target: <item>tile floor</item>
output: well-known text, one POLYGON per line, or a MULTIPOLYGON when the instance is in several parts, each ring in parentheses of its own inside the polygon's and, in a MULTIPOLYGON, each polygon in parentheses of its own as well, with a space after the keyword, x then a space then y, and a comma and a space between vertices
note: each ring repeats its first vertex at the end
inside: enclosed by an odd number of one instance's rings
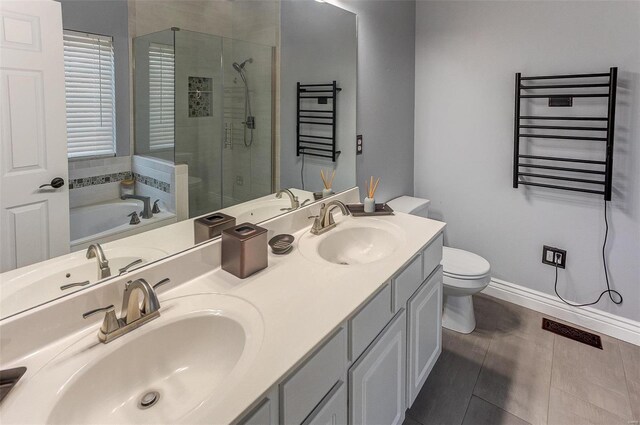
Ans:
POLYGON ((472 334, 464 335, 443 329, 443 352, 413 406, 408 410, 405 425, 428 425, 435 424, 458 425, 519 425, 530 424, 587 425, 640 424, 640 347, 601 334, 603 351, 540 329, 543 314, 482 295, 473 298, 476 310, 477 328, 472 334))

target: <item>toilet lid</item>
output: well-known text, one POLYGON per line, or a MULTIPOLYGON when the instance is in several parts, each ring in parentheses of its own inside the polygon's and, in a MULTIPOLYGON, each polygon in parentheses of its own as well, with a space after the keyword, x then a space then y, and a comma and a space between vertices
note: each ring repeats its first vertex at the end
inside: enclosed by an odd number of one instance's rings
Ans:
POLYGON ((442 263, 444 275, 445 274, 463 279, 477 278, 485 276, 490 273, 490 265, 488 261, 482 257, 478 255, 464 250, 447 247, 443 247, 443 254, 442 263))

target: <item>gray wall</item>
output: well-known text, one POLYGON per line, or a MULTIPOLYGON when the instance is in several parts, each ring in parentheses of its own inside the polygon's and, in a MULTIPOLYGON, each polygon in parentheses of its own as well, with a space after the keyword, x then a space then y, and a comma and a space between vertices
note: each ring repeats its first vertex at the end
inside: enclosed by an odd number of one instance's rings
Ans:
MULTIPOLYGON (((281 63, 280 68, 281 96, 280 122, 281 145, 280 149, 281 171, 280 186, 301 188, 301 176, 302 156, 296 156, 296 106, 297 102, 296 83, 310 84, 329 83, 334 80, 342 90, 337 97, 336 144, 341 153, 335 164, 329 159, 305 156, 304 177, 306 190, 321 191, 323 186, 319 170, 335 169, 336 174, 333 186, 334 191, 342 191, 356 186, 355 151, 354 144, 356 132, 357 58, 358 45, 356 19, 354 14, 329 4, 308 0, 282 0, 281 5, 281 63)), ((302 126, 301 132, 327 137, 331 137, 331 128, 327 126, 302 126)), ((327 109, 331 105, 318 105, 313 101, 304 100, 302 108, 327 109)))
POLYGON ((413 195, 414 100, 415 82, 415 20, 416 2, 400 0, 333 0, 330 2, 358 15, 358 61, 357 132, 364 136, 364 154, 356 157, 357 173, 357 185, 363 188, 370 175, 381 176, 381 181, 376 196, 377 201, 386 201, 402 194, 413 195))
POLYGON ((605 297, 595 308, 634 320, 640 320, 640 70, 640 3, 636 2, 418 2, 416 34, 416 91, 415 194, 432 200, 432 216, 448 222, 445 243, 478 253, 490 261, 494 277, 553 295, 554 268, 541 264, 542 244, 568 249, 567 269, 559 272, 559 290, 567 299, 582 303, 595 300, 605 286, 601 255, 604 234, 603 199, 596 196, 538 188, 512 188, 514 74, 519 71, 530 75, 608 71, 611 66, 619 66, 618 106, 615 147, 613 200, 610 204, 610 230, 607 254, 612 286, 624 295, 624 303, 618 307, 605 297))
POLYGON ((129 62, 128 13, 127 0, 59 0, 62 6, 63 29, 81 31, 98 34, 113 36, 114 48, 115 83, 116 105, 116 139, 118 156, 130 155, 130 112, 129 89, 130 73, 129 62))

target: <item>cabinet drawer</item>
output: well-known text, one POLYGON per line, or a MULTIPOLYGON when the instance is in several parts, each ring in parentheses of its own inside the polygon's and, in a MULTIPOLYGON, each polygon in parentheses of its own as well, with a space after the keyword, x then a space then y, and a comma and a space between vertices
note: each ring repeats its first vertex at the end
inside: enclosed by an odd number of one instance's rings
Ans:
POLYGON ((280 384, 280 422, 286 424, 299 424, 306 418, 344 374, 347 362, 347 333, 344 327, 338 331, 296 371, 280 384))
POLYGON ((349 332, 350 336, 349 357, 350 361, 355 361, 383 329, 392 318, 391 305, 391 285, 387 285, 374 296, 349 322, 349 332))
POLYGON ((415 257, 407 267, 392 280, 394 313, 405 307, 408 300, 418 288, 423 281, 422 274, 423 274, 422 259, 422 254, 415 257))
POLYGON ((439 236, 428 245, 423 252, 423 269, 422 280, 424 281, 440 264, 442 260, 443 244, 443 235, 442 232, 439 236))
POLYGON ((343 381, 339 381, 321 403, 304 422, 302 425, 336 425, 347 424, 347 399, 346 386, 343 381))

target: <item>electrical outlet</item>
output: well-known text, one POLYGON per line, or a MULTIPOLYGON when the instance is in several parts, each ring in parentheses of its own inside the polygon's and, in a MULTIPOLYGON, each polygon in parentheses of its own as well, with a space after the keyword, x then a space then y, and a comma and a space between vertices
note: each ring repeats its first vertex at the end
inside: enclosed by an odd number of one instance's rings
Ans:
POLYGON ((357 135, 356 138, 356 155, 361 155, 363 152, 363 136, 361 135, 357 135))
POLYGON ((556 267, 555 266, 557 262, 557 267, 564 269, 566 264, 566 250, 561 250, 563 249, 547 246, 543 246, 542 259, 542 263, 556 267))

